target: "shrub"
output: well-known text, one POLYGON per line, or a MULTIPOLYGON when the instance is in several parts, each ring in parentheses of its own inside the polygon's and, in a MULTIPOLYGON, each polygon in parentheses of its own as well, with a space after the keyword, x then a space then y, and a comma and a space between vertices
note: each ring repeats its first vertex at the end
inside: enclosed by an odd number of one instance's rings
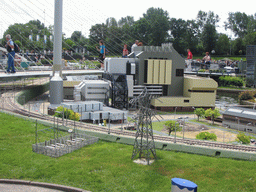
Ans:
POLYGON ((235 139, 239 142, 242 142, 242 144, 249 144, 250 142, 251 137, 249 136, 247 136, 243 133, 241 133, 237 135, 237 139, 235 139))
POLYGON ((197 72, 205 72, 207 70, 203 69, 201 69, 197 72))
POLYGON ((247 87, 251 87, 254 83, 254 79, 251 77, 247 77, 246 80, 246 85, 247 87))
POLYGON ((255 99, 256 97, 256 90, 255 92, 254 90, 252 94, 255 99))
MULTIPOLYGON (((79 113, 75 113, 74 111, 70 109, 64 108, 64 118, 66 118, 72 120, 79 121, 80 117, 80 114, 79 113)), ((63 108, 64 107, 60 106, 56 109, 55 115, 54 113, 54 116, 59 117, 61 117, 62 119, 63 115, 63 108)))
POLYGON ((207 132, 202 132, 196 135, 196 139, 205 140, 211 140, 216 141, 217 139, 217 138, 216 134, 207 132))
POLYGON ((242 100, 249 100, 255 98, 253 96, 253 92, 251 91, 243 91, 245 92, 241 92, 238 97, 240 104, 242 100))
POLYGON ((50 60, 45 59, 41 59, 41 64, 44 64, 42 65, 47 64, 52 64, 52 61, 50 60))

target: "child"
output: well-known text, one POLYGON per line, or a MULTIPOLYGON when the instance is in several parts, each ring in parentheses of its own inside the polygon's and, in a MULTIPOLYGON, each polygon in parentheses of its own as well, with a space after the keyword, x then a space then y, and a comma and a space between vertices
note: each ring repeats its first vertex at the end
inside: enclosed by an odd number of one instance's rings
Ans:
POLYGON ((123 58, 127 58, 127 57, 129 53, 127 48, 127 44, 125 44, 124 47, 122 56, 123 58))
POLYGON ((101 63, 101 69, 105 68, 104 67, 104 61, 106 53, 106 50, 103 40, 100 40, 99 42, 100 48, 96 47, 96 49, 100 52, 99 59, 101 63))

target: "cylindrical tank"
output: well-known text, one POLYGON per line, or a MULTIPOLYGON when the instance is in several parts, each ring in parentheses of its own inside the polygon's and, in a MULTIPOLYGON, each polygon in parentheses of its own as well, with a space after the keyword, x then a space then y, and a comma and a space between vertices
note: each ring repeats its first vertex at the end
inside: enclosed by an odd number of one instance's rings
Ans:
POLYGON ((197 192, 197 185, 194 183, 188 180, 187 180, 180 178, 173 178, 172 181, 172 185, 171 192, 197 192))
POLYGON ((63 100, 63 80, 59 75, 59 73, 55 73, 55 75, 51 78, 50 83, 50 104, 61 104, 61 103, 63 100))

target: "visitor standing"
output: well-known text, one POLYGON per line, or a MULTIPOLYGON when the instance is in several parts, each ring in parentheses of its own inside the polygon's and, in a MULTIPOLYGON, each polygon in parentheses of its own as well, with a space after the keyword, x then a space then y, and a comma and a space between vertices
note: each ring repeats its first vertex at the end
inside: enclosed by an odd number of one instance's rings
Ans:
POLYGON ((96 49, 100 52, 99 57, 99 58, 101 65, 101 69, 105 68, 104 67, 104 61, 106 53, 106 48, 102 39, 101 41, 100 39, 99 43, 100 47, 98 48, 97 46, 96 49))
POLYGON ((123 56, 123 58, 127 58, 129 53, 127 48, 127 44, 125 44, 123 50, 122 58, 123 56))
POLYGON ((187 59, 191 59, 192 61, 193 57, 192 52, 191 53, 190 49, 187 49, 187 53, 188 53, 187 59))
POLYGON ((139 41, 137 39, 134 44, 133 44, 131 48, 131 52, 134 52, 134 48, 138 46, 139 41))
POLYGON ((143 46, 143 44, 144 43, 140 42, 136 45, 141 46, 143 46))
POLYGON ((210 64, 211 56, 210 58, 209 52, 206 52, 206 56, 205 57, 204 56, 202 60, 207 64, 210 64))
POLYGON ((10 68, 12 68, 12 69, 11 73, 15 73, 16 72, 14 66, 14 60, 15 56, 14 43, 11 38, 11 35, 9 34, 6 35, 7 44, 4 46, 7 48, 8 54, 8 67, 6 72, 8 73, 10 72, 10 68))

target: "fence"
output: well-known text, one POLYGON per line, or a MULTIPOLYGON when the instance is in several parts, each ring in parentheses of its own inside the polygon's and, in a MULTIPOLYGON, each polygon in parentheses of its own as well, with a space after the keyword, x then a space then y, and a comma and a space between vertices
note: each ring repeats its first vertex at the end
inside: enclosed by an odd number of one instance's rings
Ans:
POLYGON ((51 139, 51 140, 39 143, 33 144, 32 146, 33 152, 46 155, 52 157, 59 157, 68 153, 70 153, 87 145, 93 144, 99 140, 99 138, 82 134, 73 133, 68 136, 63 137, 55 139, 51 139))

